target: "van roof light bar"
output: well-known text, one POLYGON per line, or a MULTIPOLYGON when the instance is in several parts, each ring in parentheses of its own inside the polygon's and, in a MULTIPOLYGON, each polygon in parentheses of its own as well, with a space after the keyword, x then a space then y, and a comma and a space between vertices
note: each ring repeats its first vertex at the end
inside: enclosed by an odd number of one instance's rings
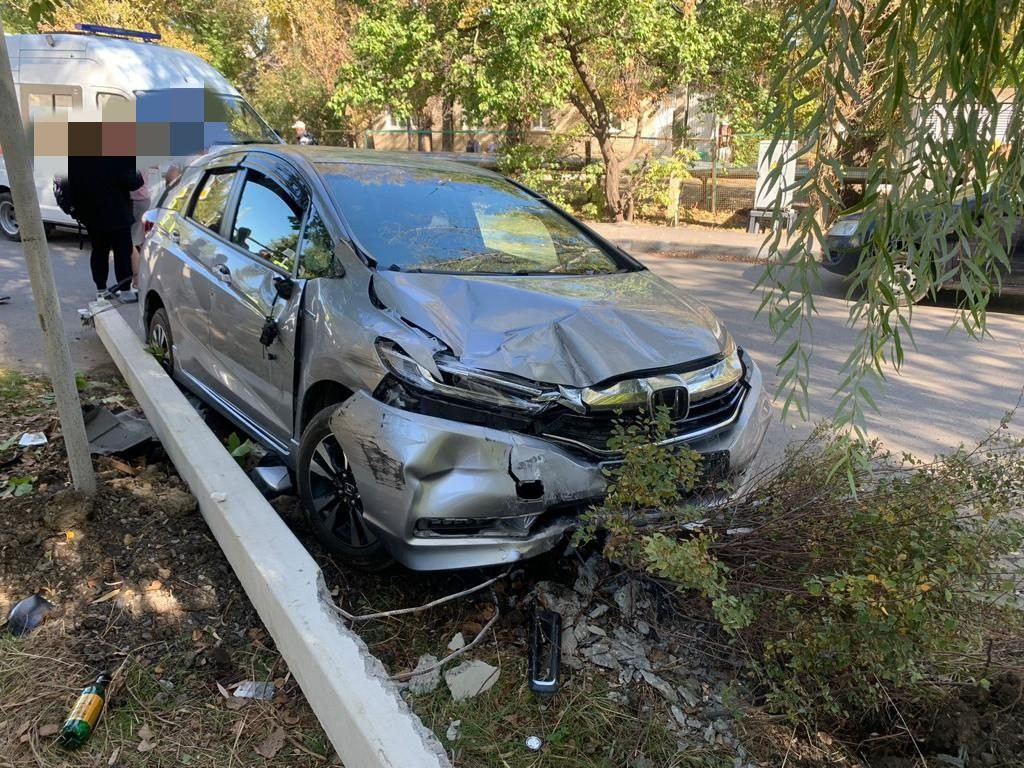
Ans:
POLYGON ((150 42, 154 42, 161 39, 161 35, 158 33, 135 30, 92 24, 79 23, 75 25, 75 29, 87 33, 123 37, 136 38, 150 42))

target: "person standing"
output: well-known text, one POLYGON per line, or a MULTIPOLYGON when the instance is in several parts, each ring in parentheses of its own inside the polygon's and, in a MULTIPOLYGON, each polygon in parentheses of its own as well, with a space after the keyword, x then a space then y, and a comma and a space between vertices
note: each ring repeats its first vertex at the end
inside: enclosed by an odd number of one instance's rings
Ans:
POLYGON ((301 120, 297 120, 293 123, 292 128, 295 132, 295 140, 297 145, 316 145, 318 142, 315 136, 307 131, 306 124, 301 120))
POLYGON ((133 243, 132 226, 134 219, 131 193, 144 185, 144 180, 135 168, 135 158, 131 156, 73 156, 69 157, 68 181, 72 197, 82 223, 86 228, 91 244, 90 266, 99 301, 115 293, 120 301, 128 303, 137 301, 137 296, 131 285, 133 277, 132 262, 133 243), (113 256, 116 284, 108 290, 109 260, 111 252, 113 256))
POLYGON ((144 228, 142 217, 151 206, 151 191, 143 175, 143 183, 141 187, 130 192, 130 197, 132 201, 132 211, 134 219, 131 229, 133 247, 131 264, 132 274, 131 288, 134 292, 138 286, 138 277, 140 257, 144 236, 144 228))

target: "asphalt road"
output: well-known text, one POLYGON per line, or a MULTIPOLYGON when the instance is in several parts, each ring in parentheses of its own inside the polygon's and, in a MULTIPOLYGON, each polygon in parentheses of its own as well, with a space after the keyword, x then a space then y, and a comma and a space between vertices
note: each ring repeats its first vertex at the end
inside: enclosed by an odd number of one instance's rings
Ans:
MULTIPOLYGON (((917 349, 909 349, 903 372, 891 375, 885 388, 875 396, 881 413, 869 417, 869 429, 892 448, 930 454, 978 438, 993 427, 1007 410, 1015 406, 1024 383, 1024 300, 1004 298, 993 303, 988 322, 989 337, 979 341, 949 328, 955 316, 955 298, 952 294, 913 309, 917 349)), ((708 302, 736 338, 759 361, 769 383, 775 384, 775 364, 786 345, 774 343, 763 319, 755 316, 760 296, 751 292, 763 267, 755 264, 704 259, 669 259, 646 255, 641 257, 658 273, 708 302)), ((0 369, 45 370, 41 336, 19 245, 0 240, 0 296, 11 295, 11 302, 0 306, 0 369)), ((819 314, 814 323, 814 347, 810 385, 811 419, 827 418, 834 410, 840 368, 856 332, 847 325, 847 306, 841 280, 825 272, 815 298, 819 314)), ((93 330, 80 325, 76 311, 93 297, 86 250, 80 251, 75 233, 59 233, 49 242, 75 368, 88 372, 110 367, 111 363, 93 330)), ((788 424, 773 423, 764 457, 776 457, 786 443, 810 430, 793 416, 788 424)), ((121 310, 133 314, 133 324, 137 307, 121 310)))

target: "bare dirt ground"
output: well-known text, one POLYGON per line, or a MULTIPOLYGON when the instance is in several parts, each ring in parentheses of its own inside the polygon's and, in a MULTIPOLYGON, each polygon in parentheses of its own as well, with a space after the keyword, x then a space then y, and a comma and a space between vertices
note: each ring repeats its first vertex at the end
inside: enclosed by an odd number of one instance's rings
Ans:
MULTIPOLYGON (((129 458, 96 458, 102 491, 89 501, 69 491, 52 399, 43 380, 0 372, 0 623, 16 600, 38 591, 57 607, 43 625, 29 635, 14 638, 0 626, 0 766, 264 766, 320 766, 340 763, 207 528, 192 498, 157 446, 129 458), (53 736, 78 692, 104 668, 116 672, 104 717, 87 745, 73 754, 55 746, 53 736), (232 691, 243 680, 273 681, 277 691, 269 702, 237 698, 232 691), (43 431, 51 437, 46 446, 19 450, 10 440, 27 431, 43 431)), ((499 619, 465 658, 487 661, 501 671, 494 687, 476 697, 456 703, 442 679, 434 691, 404 694, 426 725, 434 730, 458 768, 540 768, 552 765, 597 768, 743 768, 776 766, 905 768, 956 764, 962 744, 969 747, 970 765, 1017 766, 1024 751, 1024 681, 1010 674, 960 700, 930 732, 919 734, 923 761, 900 734, 880 729, 859 743, 825 733, 799 732, 790 724, 766 714, 731 659, 727 642, 684 595, 648 587, 645 597, 625 599, 623 574, 586 552, 556 553, 524 564, 488 589, 428 611, 358 623, 357 630, 394 675, 413 670, 423 653, 441 657, 457 632, 471 641, 499 611, 499 619), (573 625, 572 648, 565 648, 561 690, 549 700, 533 695, 527 684, 528 618, 536 602, 553 603, 573 625), (535 735, 543 745, 535 752, 525 742, 535 735)), ((273 501, 283 518, 315 556, 339 605, 354 615, 416 605, 466 589, 499 572, 479 571, 423 575, 397 569, 371 575, 350 570, 325 556, 311 539, 295 498, 273 501)), ((116 408, 134 405, 121 383, 83 382, 82 399, 116 408)))

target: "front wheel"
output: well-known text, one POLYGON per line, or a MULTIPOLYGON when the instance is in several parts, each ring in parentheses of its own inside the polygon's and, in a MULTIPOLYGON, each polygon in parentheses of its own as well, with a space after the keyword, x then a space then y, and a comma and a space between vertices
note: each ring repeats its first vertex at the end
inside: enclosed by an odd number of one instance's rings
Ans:
POLYGON ((336 409, 336 405, 321 410, 310 422, 303 433, 298 454, 297 469, 299 492, 310 526, 320 543, 333 555, 363 570, 381 570, 393 563, 379 535, 364 519, 361 497, 348 459, 330 427, 330 418, 336 409))
POLYGON ((153 312, 148 325, 147 338, 147 350, 153 355, 168 374, 173 376, 173 341, 168 317, 166 311, 162 306, 153 312))
POLYGON ((20 229, 17 220, 12 197, 10 192, 0 192, 0 235, 9 240, 14 241, 20 241, 20 229))

